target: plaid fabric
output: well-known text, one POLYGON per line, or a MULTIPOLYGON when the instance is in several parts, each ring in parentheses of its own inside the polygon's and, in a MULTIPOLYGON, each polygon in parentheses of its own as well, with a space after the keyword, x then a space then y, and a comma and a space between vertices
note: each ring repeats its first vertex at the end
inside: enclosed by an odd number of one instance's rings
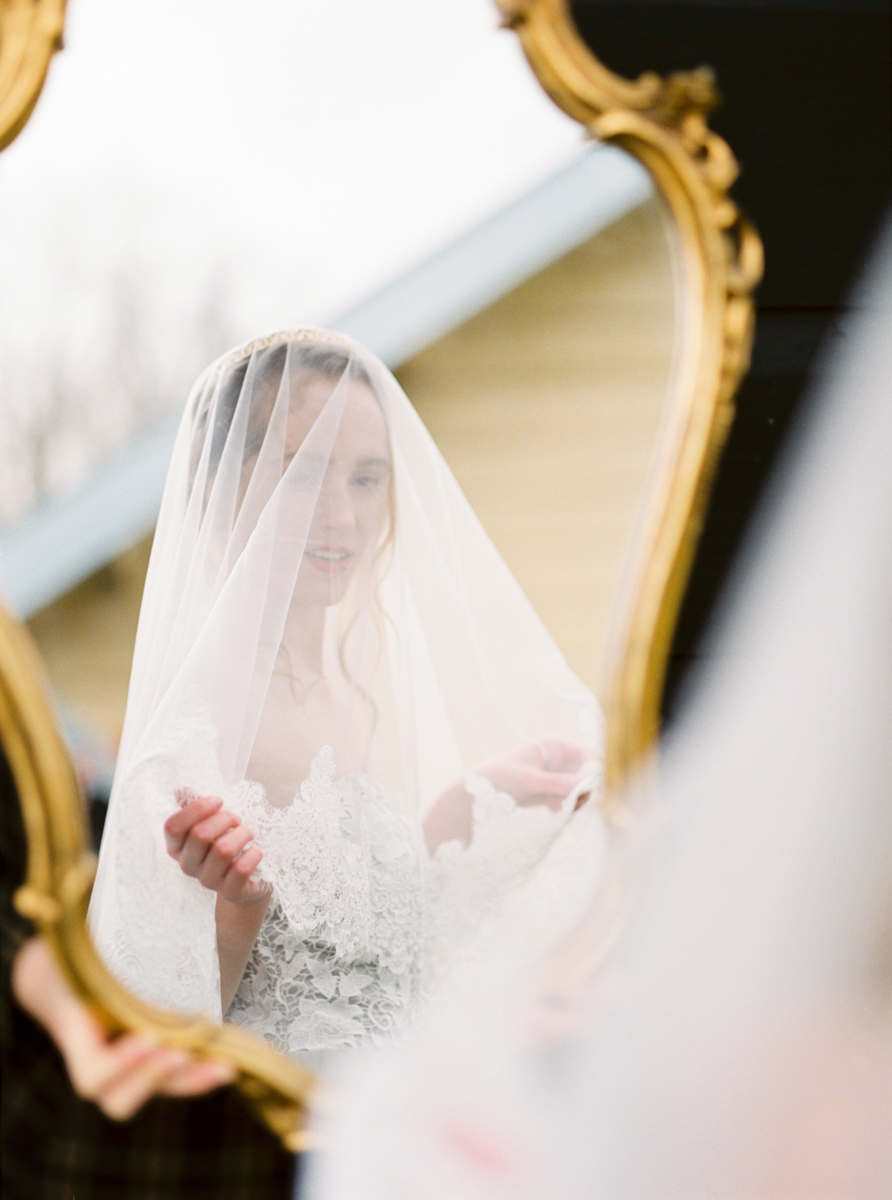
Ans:
POLYGON ((3 1200, 180 1200, 284 1200, 292 1194, 295 1161, 255 1119, 235 1089, 226 1089, 196 1100, 159 1099, 149 1103, 132 1121, 122 1124, 107 1120, 93 1104, 80 1100, 71 1089, 61 1056, 46 1035, 10 998, 10 969, 16 950, 32 929, 12 908, 12 893, 23 880, 26 844, 17 798, 5 759, 0 752, 0 890, 2 901, 2 978, 0 982, 0 1053, 2 1057, 2 1099, 0 1103, 0 1176, 3 1200))

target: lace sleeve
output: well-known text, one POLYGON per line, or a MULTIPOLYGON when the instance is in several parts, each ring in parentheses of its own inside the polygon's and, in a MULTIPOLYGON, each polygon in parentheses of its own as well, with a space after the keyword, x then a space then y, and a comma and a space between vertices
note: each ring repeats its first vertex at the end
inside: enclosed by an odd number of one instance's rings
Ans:
POLYGON ((176 811, 178 791, 217 796, 250 827, 265 855, 255 875, 269 884, 273 894, 270 909, 287 930, 290 945, 315 939, 331 944, 337 956, 349 956, 368 941, 368 881, 359 844, 343 836, 339 825, 341 808, 331 748, 323 747, 295 801, 283 810, 268 804, 262 785, 246 780, 232 784, 224 779, 218 765, 218 734, 200 697, 186 695, 164 736, 156 735, 155 751, 123 779, 109 811, 114 856, 106 852, 101 866, 104 901, 92 924, 97 945, 115 974, 143 998, 162 1005, 222 1019, 215 916, 216 894, 186 875, 167 853, 163 833, 164 821, 176 811))
POLYGON ((509 897, 534 877, 574 814, 576 799, 587 790, 599 791, 599 780, 593 776, 571 792, 556 811, 542 804, 519 806, 509 794, 498 791, 487 778, 470 774, 464 783, 472 798, 472 837, 467 845, 454 840, 441 844, 429 861, 428 905, 425 958, 427 975, 435 982, 496 917, 509 897))
POLYGON ((319 1053, 384 1040, 405 1022, 417 993, 424 882, 419 840, 376 783, 365 777, 336 778, 333 754, 326 746, 314 760, 310 775, 292 805, 281 810, 269 806, 260 788, 246 790, 239 807, 265 854, 257 873, 272 885, 271 904, 228 1016, 311 1066, 319 1066, 319 1053))
POLYGON ((164 821, 177 809, 174 795, 179 778, 174 764, 158 759, 144 763, 123 780, 107 823, 117 823, 113 857, 107 853, 102 864, 105 901, 98 917, 91 911, 91 926, 97 948, 116 977, 143 999, 161 1006, 221 1019, 219 964, 216 947, 215 894, 182 872, 177 862, 167 855, 163 832, 164 821), (126 807, 126 819, 120 818, 126 807))

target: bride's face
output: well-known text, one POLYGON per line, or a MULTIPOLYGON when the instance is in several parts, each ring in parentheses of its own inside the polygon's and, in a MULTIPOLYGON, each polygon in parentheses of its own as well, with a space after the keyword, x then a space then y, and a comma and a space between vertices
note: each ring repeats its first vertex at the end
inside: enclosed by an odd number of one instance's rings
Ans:
MULTIPOLYGON (((314 512, 294 594, 295 603, 314 607, 336 605, 342 598, 358 567, 370 558, 383 530, 390 507, 390 478, 392 467, 386 427, 380 405, 368 387, 358 381, 349 382, 343 415, 314 512)), ((297 452, 305 436, 307 419, 314 419, 332 392, 330 380, 310 380, 302 390, 301 414, 288 435, 286 462, 297 452)))

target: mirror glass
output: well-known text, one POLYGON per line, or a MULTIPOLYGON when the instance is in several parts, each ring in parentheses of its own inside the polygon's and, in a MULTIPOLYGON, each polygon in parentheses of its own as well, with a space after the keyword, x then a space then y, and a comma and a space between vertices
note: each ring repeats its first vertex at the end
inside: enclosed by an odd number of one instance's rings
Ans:
MULTIPOLYGON (((28 233, 19 249, 7 248, 21 306, 5 325, 4 353, 14 385, 3 418, 28 453, 7 479, 0 559, 3 588, 30 623, 58 692, 98 835, 120 735, 137 618, 161 484, 189 381, 215 354, 266 329, 309 323, 343 329, 385 359, 442 453, 475 513, 579 680, 597 694, 605 633, 670 390, 678 325, 674 239, 645 171, 617 151, 579 146, 579 132, 541 93, 513 43, 470 14, 422 23, 399 5, 373 22, 349 4, 349 38, 337 34, 336 12, 304 29, 278 5, 261 6, 255 28, 221 20, 213 32, 178 14, 184 36, 172 40, 154 5, 120 9, 83 0, 23 151, 3 155, 28 233), (343 77, 346 50, 359 88, 370 36, 384 55, 391 39, 409 65, 388 97, 378 59, 375 80, 384 90, 382 111, 362 115, 356 147, 343 141, 357 114, 331 80, 343 77), (77 124, 105 130, 106 148, 119 146, 118 177, 97 165, 79 174, 75 149, 66 203, 53 204, 46 172, 58 169, 61 131, 78 147, 77 124), (430 77, 448 35, 466 69, 463 108, 435 104, 407 123, 405 94, 445 95, 430 77), (146 85, 146 38, 172 75, 174 102, 146 85), (72 129, 53 125, 54 105, 66 105, 66 86, 80 98, 72 129), (316 79, 316 88, 289 94, 285 67, 316 79), (95 75, 102 56, 112 65, 112 85, 95 75), (236 111, 232 81, 246 76, 257 86, 241 87, 236 111), (201 145, 191 158, 178 128, 201 145), (140 44, 131 60, 119 48, 140 44), (292 111, 303 123, 287 132, 292 111)), ((246 945, 251 996, 239 991, 230 1015, 312 1066, 323 1066, 330 1052, 387 1035, 453 964, 485 951, 486 938, 515 938, 527 947, 570 923, 597 882, 604 841, 596 809, 583 801, 597 790, 597 720, 573 735, 589 752, 563 765, 550 741, 558 726, 527 724, 539 769, 573 777, 555 804, 520 802, 526 832, 491 824, 486 838, 445 837, 434 886, 418 822, 389 844, 384 873, 362 861, 368 912, 399 899, 406 877, 392 863, 404 853, 415 890, 387 936, 284 938, 259 972, 256 940, 246 945), (289 1039, 276 1015, 283 991, 307 984, 297 1020, 314 1032, 289 1039), (440 913, 463 914, 422 945, 425 897, 438 889, 440 913)), ((344 844, 363 852, 362 797, 391 794, 370 769, 339 772, 344 844)), ((511 601, 480 624, 482 661, 513 620, 511 601)), ((159 999, 133 953, 120 970, 134 991, 159 999)), ((449 791, 446 767, 434 794, 423 794, 413 820, 449 791)), ((214 1013, 200 989, 184 988, 184 1006, 214 1013)), ((543 651, 523 633, 505 662, 543 651)), ((181 804, 193 780, 170 777, 165 785, 181 804)), ((482 761, 464 756, 454 782, 470 804, 463 774, 482 761)), ((214 892, 203 898, 213 959, 214 892)), ((560 692, 563 668, 547 667, 547 692, 560 692)), ((165 930, 149 926, 136 942, 154 938, 163 959, 165 930)), ((344 886, 334 877, 327 892, 332 907, 344 900, 344 886)), ((372 723, 384 728, 392 715, 378 702, 372 723)), ((477 684, 466 680, 469 710, 480 701, 477 684)), ((403 448, 391 426, 392 471, 403 448)), ((162 819, 151 831, 163 854, 162 819)), ((510 699, 510 669, 498 681, 510 699)), ((518 796, 498 777, 495 792, 518 796)), ((211 960, 196 955, 196 978, 211 960)), ((525 609, 517 627, 532 631, 525 609)))
MULTIPOLYGON (((488 532, 573 667, 596 691, 600 688, 604 648, 611 612, 658 439, 675 362, 677 269, 674 226, 642 167, 642 201, 477 316, 412 359, 397 372, 488 532)), ((598 204, 598 183, 593 181, 592 206, 598 204)))

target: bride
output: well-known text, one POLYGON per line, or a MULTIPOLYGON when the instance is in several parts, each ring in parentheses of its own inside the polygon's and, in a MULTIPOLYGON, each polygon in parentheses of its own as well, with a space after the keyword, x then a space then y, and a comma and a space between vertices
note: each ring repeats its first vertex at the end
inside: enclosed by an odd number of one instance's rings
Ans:
POLYGON ((232 351, 206 370, 191 393, 173 452, 142 605, 122 743, 90 913, 94 940, 120 979, 150 1001, 244 1024, 309 1064, 330 1050, 384 1038, 399 1026, 506 895, 532 876, 580 803, 598 786, 601 718, 595 699, 569 668, 486 535, 398 383, 375 357, 342 335, 300 329, 277 333, 232 351))

